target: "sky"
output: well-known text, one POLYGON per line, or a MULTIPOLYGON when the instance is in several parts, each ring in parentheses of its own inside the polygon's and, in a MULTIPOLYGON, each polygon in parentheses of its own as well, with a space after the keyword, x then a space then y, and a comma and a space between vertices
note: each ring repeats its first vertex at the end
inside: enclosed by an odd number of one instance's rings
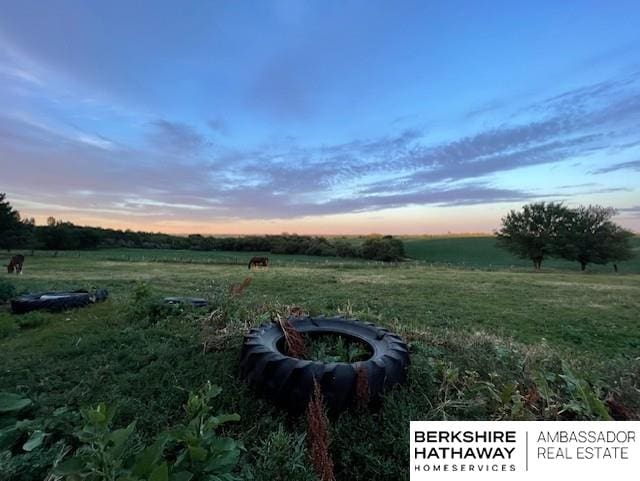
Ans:
POLYGON ((559 200, 569 206, 596 204, 618 208, 617 223, 639 232, 640 223, 640 2, 358 1, 178 1, 0 0, 0 189, 23 215, 42 223, 50 216, 79 224, 174 233, 434 234, 452 232, 490 232, 499 228, 501 216, 530 202, 559 200))

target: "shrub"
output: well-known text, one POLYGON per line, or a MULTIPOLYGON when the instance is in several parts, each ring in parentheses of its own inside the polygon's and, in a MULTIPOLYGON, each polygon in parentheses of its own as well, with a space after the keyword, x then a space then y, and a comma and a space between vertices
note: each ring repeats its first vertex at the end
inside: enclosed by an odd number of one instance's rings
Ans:
POLYGON ((385 236, 381 238, 370 238, 364 241, 361 248, 361 254, 363 258, 367 259, 384 261, 385 262, 395 262, 403 259, 405 256, 404 246, 401 240, 389 236, 385 236))
POLYGON ((334 241, 335 252, 338 257, 358 257, 358 250, 351 243, 342 240, 334 241))
POLYGON ((14 286, 11 282, 4 280, 0 280, 0 304, 8 301, 16 295, 16 290, 14 286))
POLYGON ((221 388, 208 383, 197 392, 191 392, 184 407, 189 422, 160 434, 153 443, 141 449, 134 436, 135 422, 130 423, 127 427, 114 430, 112 425, 116 409, 101 403, 97 407, 83 410, 84 427, 75 434, 80 445, 72 457, 54 469, 54 474, 68 480, 109 481, 113 479, 146 480, 186 479, 195 481, 214 479, 233 481, 240 479, 233 474, 243 448, 242 444, 232 439, 218 436, 215 431, 225 423, 241 419, 237 414, 212 415, 211 400, 220 394, 221 388))
POLYGON ((123 308, 123 314, 128 321, 145 326, 153 325, 159 321, 176 314, 184 306, 176 306, 165 303, 162 298, 153 294, 149 286, 145 282, 140 282, 134 286, 131 297, 125 304, 123 308))

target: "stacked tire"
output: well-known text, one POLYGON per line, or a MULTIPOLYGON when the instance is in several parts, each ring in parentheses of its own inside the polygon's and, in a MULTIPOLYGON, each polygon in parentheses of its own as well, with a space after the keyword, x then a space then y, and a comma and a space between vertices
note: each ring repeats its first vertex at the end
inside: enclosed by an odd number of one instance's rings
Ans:
POLYGON ((369 359, 355 363, 311 361, 287 356, 281 350, 283 343, 283 334, 279 325, 272 323, 252 329, 245 337, 240 360, 240 376, 254 388, 258 394, 290 412, 296 414, 303 412, 311 397, 314 387, 314 380, 319 383, 327 407, 333 411, 343 411, 358 402, 356 388, 358 372, 366 372, 368 388, 369 403, 378 404, 384 392, 405 381, 410 360, 407 346, 400 337, 383 328, 372 324, 339 317, 303 317, 289 319, 293 328, 304 335, 322 335, 333 334, 353 339, 368 346, 372 355, 369 359))

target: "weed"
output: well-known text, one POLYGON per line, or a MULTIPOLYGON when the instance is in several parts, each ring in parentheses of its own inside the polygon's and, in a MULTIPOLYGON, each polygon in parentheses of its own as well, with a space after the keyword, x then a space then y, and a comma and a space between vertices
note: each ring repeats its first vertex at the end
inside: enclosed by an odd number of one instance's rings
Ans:
POLYGON ((0 339, 7 337, 18 330, 18 326, 15 322, 14 317, 6 313, 0 312, 0 339))
MULTIPOLYGON (((244 288, 234 290, 233 285, 229 290, 223 286, 211 287, 208 293, 212 310, 198 319, 198 324, 200 332, 199 336, 205 353, 215 350, 224 350, 231 347, 242 339, 242 335, 247 331, 253 319, 252 311, 244 307, 239 300, 244 288)), ((247 285, 244 281, 240 286, 247 285)))
POLYGON ((122 309, 122 315, 128 322, 143 326, 153 325, 159 321, 175 315, 180 309, 184 309, 184 306, 166 304, 160 296, 154 295, 149 285, 143 282, 139 282, 133 287, 130 298, 124 305, 122 309))
POLYGON ((15 297, 16 293, 16 289, 14 285, 10 282, 5 280, 0 280, 0 304, 4 303, 15 297))
POLYGON ((230 287, 229 291, 231 295, 236 296, 241 296, 244 292, 245 289, 250 285, 252 281, 252 277, 246 277, 241 283, 233 284, 230 287))
POLYGON ((568 395, 568 401, 564 404, 563 409, 559 413, 566 411, 573 413, 576 417, 584 419, 593 419, 612 420, 605 404, 599 399, 598 394, 587 381, 578 377, 565 361, 562 365, 563 373, 558 376, 565 382, 565 390, 568 395))
POLYGON ((56 461, 58 455, 65 446, 76 419, 63 408, 57 410, 45 417, 33 417, 33 405, 30 399, 18 394, 2 392, 0 396, 0 479, 37 479, 42 477, 56 461))
POLYGON ((323 362, 342 362, 351 363, 368 359, 371 354, 369 349, 364 344, 353 339, 338 335, 325 335, 307 336, 304 342, 307 347, 307 359, 323 362))
POLYGON ((288 355, 302 359, 304 359, 306 350, 305 341, 302 335, 292 326, 287 317, 279 316, 277 319, 284 336, 285 346, 285 350, 288 355))
POLYGON ((370 394, 367 370, 364 364, 359 364, 356 369, 356 379, 355 388, 356 396, 355 394, 356 404, 359 409, 365 409, 369 403, 370 399, 370 394))
POLYGON ((311 458, 311 462, 320 481, 332 481, 335 479, 333 471, 334 465, 329 452, 329 437, 328 422, 321 390, 320 385, 314 379, 314 390, 313 395, 308 405, 306 414, 307 424, 307 436, 311 458))
POLYGON ((255 481, 316 481, 318 478, 308 464, 308 454, 305 444, 306 438, 304 434, 297 435, 288 432, 279 424, 278 429, 269 434, 267 438, 263 440, 257 449, 255 455, 256 459, 254 473, 255 481))
POLYGON ((234 339, 240 339, 242 335, 246 330, 246 326, 239 323, 225 324, 222 311, 216 309, 199 319, 200 329, 200 338, 203 348, 203 353, 214 351, 220 351, 231 347, 234 339))
POLYGON ((50 322, 57 317, 51 314, 51 313, 39 311, 33 311, 31 312, 15 316, 15 322, 19 328, 23 329, 27 329, 36 328, 44 325, 50 322))
POLYGON ((102 403, 96 407, 82 410, 85 425, 76 435, 80 445, 71 458, 55 467, 53 474, 69 480, 114 481, 119 479, 138 480, 184 479, 196 481, 210 479, 240 480, 231 472, 236 468, 243 445, 232 439, 218 436, 215 431, 225 423, 241 419, 237 414, 212 416, 211 400, 220 394, 221 388, 207 383, 201 390, 189 393, 188 401, 184 407, 188 422, 160 434, 152 444, 142 448, 134 438, 135 422, 124 428, 112 430, 115 409, 102 403))

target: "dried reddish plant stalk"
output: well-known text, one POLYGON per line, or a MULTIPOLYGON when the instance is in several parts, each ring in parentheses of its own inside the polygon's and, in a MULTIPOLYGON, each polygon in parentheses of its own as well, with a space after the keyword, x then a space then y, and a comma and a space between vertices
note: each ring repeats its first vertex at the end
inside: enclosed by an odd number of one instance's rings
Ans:
POLYGON ((305 346, 304 339, 300 333, 294 328, 286 317, 278 316, 277 320, 284 334, 286 351, 290 356, 302 359, 305 357, 305 346))
POLYGON ((368 377, 366 368, 363 364, 359 364, 356 368, 355 397, 356 402, 356 406, 360 409, 364 409, 368 406, 370 398, 370 393, 369 388, 368 377))
POLYGON ((333 462, 329 453, 329 444, 328 421, 324 407, 324 403, 322 393, 318 383, 314 378, 314 391, 307 408, 307 436, 312 464, 316 473, 321 481, 334 481, 333 466, 333 462))
POLYGON ((638 419, 639 416, 635 412, 616 400, 613 393, 610 391, 605 400, 605 403, 613 419, 618 420, 629 420, 638 419))
POLYGON ((524 396, 524 402, 527 407, 532 408, 536 408, 541 399, 539 392, 535 385, 527 390, 524 396))
POLYGON ((219 350, 227 347, 232 338, 232 336, 238 329, 225 325, 224 315, 221 310, 217 309, 199 319, 200 329, 200 337, 203 347, 203 352, 206 353, 215 350, 219 350))
POLYGON ((240 283, 231 285, 230 290, 231 295, 236 296, 241 296, 244 292, 245 289, 250 285, 252 281, 252 277, 247 277, 240 283))
POLYGON ((295 306, 290 306, 289 309, 289 315, 292 317, 301 317, 305 315, 304 311, 301 307, 295 306))

